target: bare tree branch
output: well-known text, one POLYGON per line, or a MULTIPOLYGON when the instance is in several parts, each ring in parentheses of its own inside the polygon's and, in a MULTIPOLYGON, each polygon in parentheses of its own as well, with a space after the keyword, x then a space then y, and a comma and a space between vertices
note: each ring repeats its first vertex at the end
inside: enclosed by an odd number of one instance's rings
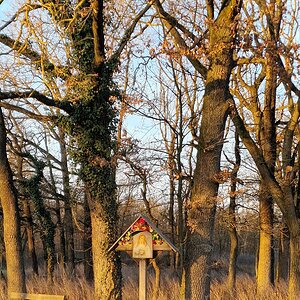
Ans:
POLYGON ((163 22, 173 37, 175 41, 179 47, 185 49, 183 50, 187 50, 186 56, 190 62, 199 73, 204 77, 205 79, 207 74, 207 70, 205 66, 201 64, 202 63, 191 54, 189 52, 189 48, 184 40, 178 31, 177 28, 181 30, 185 35, 187 35, 194 40, 198 39, 184 27, 185 26, 180 25, 178 21, 164 10, 159 0, 155 0, 155 6, 163 22))
POLYGON ((117 49, 113 54, 109 60, 110 63, 111 61, 114 65, 116 61, 118 61, 121 54, 121 53, 127 44, 135 28, 139 21, 144 15, 151 7, 154 1, 155 0, 152 0, 148 2, 148 3, 136 16, 129 27, 126 30, 119 44, 117 49))
POLYGON ((6 109, 16 111, 25 115, 33 119, 40 121, 48 121, 52 118, 50 116, 40 115, 34 113, 28 110, 15 105, 4 102, 0 102, 0 106, 6 109))
POLYGON ((43 70, 47 72, 53 72, 58 76, 63 79, 65 79, 69 76, 71 75, 69 71, 66 67, 57 66, 55 65, 51 62, 43 57, 43 59, 40 54, 34 50, 32 48, 28 43, 24 43, 14 39, 4 34, 0 34, 0 43, 1 43, 10 48, 13 50, 17 51, 22 55, 28 58, 33 64, 37 65, 37 68, 41 67, 40 66, 40 64, 43 60, 43 70))
POLYGON ((2 92, 0 90, 0 100, 12 99, 23 98, 33 98, 46 105, 56 107, 61 109, 68 113, 72 113, 73 112, 73 108, 71 104, 69 102, 65 101, 60 101, 49 98, 41 93, 35 90, 28 90, 30 91, 2 92))

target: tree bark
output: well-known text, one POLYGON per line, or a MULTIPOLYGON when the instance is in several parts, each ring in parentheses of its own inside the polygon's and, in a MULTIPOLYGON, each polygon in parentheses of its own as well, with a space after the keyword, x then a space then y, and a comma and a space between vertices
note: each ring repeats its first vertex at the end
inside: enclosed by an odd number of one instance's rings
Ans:
POLYGON ((194 67, 205 79, 205 90, 200 131, 200 138, 198 142, 196 167, 194 173, 194 180, 191 195, 191 199, 188 205, 188 226, 191 232, 187 247, 185 267, 185 277, 183 281, 185 285, 186 299, 193 299, 202 300, 210 298, 210 269, 213 246, 213 234, 218 190, 220 179, 220 160, 222 148, 225 122, 228 115, 228 104, 226 100, 230 99, 229 80, 234 63, 233 58, 233 48, 235 41, 237 18, 242 1, 236 0, 225 1, 220 9, 218 17, 214 16, 213 2, 207 2, 208 18, 208 46, 209 66, 207 70, 190 52, 184 39, 179 33, 178 28, 184 32, 189 32, 178 21, 164 10, 160 1, 156 0, 155 5, 158 13, 162 21, 171 35, 178 50, 183 50, 187 52, 186 56, 194 67))
MULTIPOLYGON (((263 179, 262 178, 260 189, 259 202, 260 200, 260 231, 259 254, 259 258, 257 272, 257 291, 258 295, 263 295, 274 283, 274 257, 273 224, 273 201, 272 197, 267 189, 263 179)), ((274 174, 275 170, 276 154, 276 134, 275 113, 276 99, 277 77, 277 70, 275 62, 275 58, 272 52, 273 51, 272 47, 268 47, 266 55, 266 78, 265 93, 263 117, 263 125, 260 129, 260 139, 264 157, 270 171, 274 174)))
POLYGON ((27 199, 23 199, 24 203, 23 210, 24 208, 24 213, 26 224, 27 241, 28 245, 28 250, 31 257, 32 263, 32 269, 34 274, 37 275, 39 274, 38 269, 38 262, 36 253, 35 248, 35 239, 33 229, 33 221, 30 207, 29 202, 27 199))
POLYGON ((93 269, 92 248, 92 239, 91 235, 92 231, 91 226, 91 219, 89 207, 87 201, 87 194, 85 191, 84 208, 84 272, 86 280, 91 281, 93 280, 93 269))
POLYGON ((75 270, 74 237, 74 231, 72 214, 71 209, 71 203, 70 182, 68 166, 67 147, 66 149, 65 134, 60 126, 59 129, 59 140, 61 156, 61 163, 63 180, 64 202, 64 206, 65 212, 63 224, 65 229, 66 251, 66 257, 67 271, 69 275, 73 274, 75 270))
POLYGON ((95 300, 118 300, 122 298, 121 291, 121 273, 119 259, 118 255, 114 251, 108 252, 109 248, 116 238, 116 209, 110 205, 111 199, 110 201, 111 195, 106 195, 107 199, 103 199, 106 204, 107 205, 111 206, 111 209, 105 208, 105 210, 98 200, 91 198, 90 193, 88 196, 90 210, 91 214, 92 236, 93 267, 94 273, 95 300))
MULTIPOLYGON (((61 202, 60 204, 61 198, 59 197, 55 197, 55 209, 54 209, 57 220, 56 226, 56 230, 58 231, 60 243, 58 259, 58 263, 60 263, 63 268, 65 268, 66 256, 66 249, 65 245, 66 243, 64 227, 63 225, 61 211, 61 202)), ((53 171, 52 162, 49 156, 47 159, 49 170, 50 180, 52 185, 53 193, 57 193, 55 178, 54 172, 53 171)), ((45 143, 47 152, 49 152, 48 141, 47 143, 47 138, 45 135, 45 143)), ((46 250, 45 243, 44 245, 44 250, 46 250)), ((46 255, 45 259, 48 256, 46 255)))
MULTIPOLYGON (((23 204, 23 211, 25 222, 25 227, 27 238, 28 251, 30 255, 31 259, 32 270, 35 275, 38 275, 38 262, 36 253, 35 248, 34 225, 31 210, 29 201, 26 197, 22 197, 21 195, 20 199, 23 204)), ((24 158, 20 155, 16 157, 17 163, 17 174, 18 180, 24 180, 23 175, 23 164, 24 158)), ((18 145, 16 145, 16 147, 21 154, 22 151, 22 146, 18 145)), ((24 194, 25 192, 21 184, 20 189, 20 194, 24 194)))
POLYGON ((231 293, 229 297, 235 298, 236 294, 236 275, 237 271, 236 269, 238 254, 238 236, 237 232, 236 209, 236 203, 237 181, 237 177, 241 162, 241 159, 239 143, 239 137, 236 131, 235 134, 235 160, 233 169, 231 175, 230 198, 230 202, 228 212, 229 225, 228 232, 229 230, 230 244, 229 264, 228 275, 228 289, 231 293))
POLYGON ((285 223, 283 223, 280 231, 279 244, 279 249, 277 265, 276 280, 278 283, 282 280, 286 281, 288 280, 289 266, 289 233, 285 223))
POLYGON ((4 239, 6 255, 7 269, 7 287, 8 293, 13 292, 26 292, 25 279, 25 275, 21 243, 20 224, 20 220, 17 199, 17 194, 13 182, 12 172, 7 158, 6 147, 6 132, 4 120, 1 108, 0 109, 0 187, 0 196, 3 213, 3 219, 4 239))
POLYGON ((259 209, 260 217, 260 237, 258 254, 257 275, 257 291, 258 295, 264 295, 267 290, 274 284, 274 274, 273 247, 273 201, 268 195, 270 194, 265 191, 264 185, 262 180, 261 186, 260 197, 260 211, 259 209))
POLYGON ((288 288, 289 300, 297 299, 298 296, 299 298, 300 286, 300 230, 298 230, 297 234, 291 233, 290 238, 290 258, 289 283, 288 288))
POLYGON ((233 65, 233 54, 232 47, 235 39, 233 31, 236 15, 239 10, 240 1, 230 1, 228 5, 221 11, 219 16, 210 27, 210 66, 207 73, 203 106, 196 166, 194 173, 194 179, 190 203, 188 206, 188 224, 191 234, 187 247, 186 268, 186 278, 185 282, 186 286, 186 299, 197 300, 201 300, 210 299, 210 274, 211 258, 213 250, 214 230, 214 226, 217 198, 219 183, 223 180, 220 171, 220 160, 223 143, 223 138, 225 123, 228 113, 228 105, 227 101, 230 97, 229 88, 229 80, 233 65), (216 51, 217 48, 221 48, 221 51, 216 51))

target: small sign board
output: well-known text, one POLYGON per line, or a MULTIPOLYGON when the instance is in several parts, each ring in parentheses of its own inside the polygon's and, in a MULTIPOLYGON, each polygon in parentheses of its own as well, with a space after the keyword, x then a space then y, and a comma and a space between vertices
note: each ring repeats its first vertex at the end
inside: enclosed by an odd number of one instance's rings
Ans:
MULTIPOLYGON (((144 215, 140 215, 128 228, 110 248, 109 251, 115 250, 120 251, 134 251, 134 245, 138 245, 138 236, 144 236, 147 238, 146 242, 147 242, 152 252, 155 251, 168 251, 172 250, 178 252, 177 248, 160 229, 158 229, 152 221, 148 217, 144 215), (143 235, 139 235, 140 233, 144 233, 143 235)), ((133 254, 133 258, 138 258, 134 256, 139 254, 133 254)), ((142 243, 142 239, 140 242, 142 243)), ((147 249, 148 253, 150 253, 147 249)), ((148 258, 152 258, 152 256, 148 258)))

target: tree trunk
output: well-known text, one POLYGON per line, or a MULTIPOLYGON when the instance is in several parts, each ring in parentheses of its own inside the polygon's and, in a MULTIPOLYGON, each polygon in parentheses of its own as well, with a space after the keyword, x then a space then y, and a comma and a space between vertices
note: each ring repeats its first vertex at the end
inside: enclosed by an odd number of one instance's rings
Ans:
POLYGON ((228 105, 227 101, 230 97, 229 88, 229 80, 233 64, 233 54, 232 45, 234 42, 233 26, 236 14, 239 10, 239 1, 231 1, 221 12, 217 19, 210 27, 210 40, 211 60, 207 75, 205 86, 205 93, 203 103, 202 116, 196 166, 190 204, 188 206, 188 224, 191 234, 187 247, 186 268, 186 299, 197 300, 201 300, 210 299, 210 274, 211 258, 213 250, 214 233, 214 225, 218 191, 219 184, 223 179, 220 170, 220 160, 223 143, 223 138, 225 123, 228 113, 228 105), (222 51, 215 51, 217 47, 222 47, 222 51))
POLYGON ((159 265, 157 263, 156 259, 153 259, 152 262, 153 267, 155 271, 155 281, 153 289, 153 300, 159 300, 160 282, 161 273, 159 265))
MULTIPOLYGON (((35 247, 34 227, 32 215, 29 201, 26 197, 22 196, 20 196, 21 203, 23 203, 23 211, 25 222, 25 227, 27 238, 28 251, 30 255, 33 273, 38 276, 38 262, 35 247)), ((24 180, 23 175, 23 162, 24 158, 20 155, 16 157, 17 163, 17 174, 18 180, 24 180)), ((20 189, 20 195, 24 195, 25 192, 21 184, 20 189)), ((18 145, 16 145, 17 148, 20 153, 22 152, 22 146, 18 145)))
POLYGON ((31 160, 34 165, 36 174, 30 178, 23 181, 23 185, 25 192, 25 196, 31 199, 33 206, 35 212, 39 221, 41 239, 43 240, 43 245, 46 252, 47 258, 47 277, 50 282, 53 278, 54 267, 55 263, 55 240, 54 242, 55 234, 55 226, 52 221, 50 212, 45 208, 44 200, 43 200, 40 188, 40 184, 43 177, 43 169, 45 166, 45 164, 27 153, 28 158, 31 160))
POLYGON ((263 181, 261 185, 260 196, 260 238, 258 254, 257 275, 257 292, 259 296, 263 296, 270 286, 274 284, 274 262, 272 257, 274 257, 273 253, 273 233, 272 235, 273 227, 273 203, 272 198, 268 197, 269 194, 265 191, 263 181))
POLYGON ((236 211, 236 203, 237 181, 237 177, 240 166, 241 160, 239 142, 239 137, 236 131, 235 134, 235 160, 233 169, 231 175, 230 198, 230 202, 228 212, 229 225, 228 232, 229 230, 230 244, 229 266, 228 275, 228 290, 231 291, 230 298, 235 298, 236 294, 236 267, 238 255, 238 236, 237 232, 236 211))
POLYGON ((234 293, 235 295, 236 283, 236 275, 237 271, 236 269, 238 254, 238 237, 237 233, 236 228, 233 228, 229 230, 230 242, 230 253, 229 260, 228 279, 228 289, 234 293))
MULTIPOLYGON (((66 254, 66 249, 65 244, 66 244, 64 228, 62 220, 61 211, 61 205, 60 200, 62 200, 58 197, 55 197, 55 209, 54 209, 57 220, 56 226, 56 230, 58 231, 60 243, 60 247, 58 253, 58 262, 61 264, 62 268, 65 268, 66 254)), ((49 173, 53 191, 55 193, 57 193, 55 178, 53 171, 52 163, 49 156, 47 159, 49 169, 49 173)), ((47 152, 49 152, 48 141, 47 143, 47 138, 45 135, 45 143, 47 152)), ((44 244, 44 251, 46 251, 45 242, 44 244)), ((56 134, 55 130, 53 134, 56 134)), ((47 260, 47 254, 46 256, 46 262, 47 260)))
MULTIPOLYGON (((259 202, 260 200, 260 232, 259 255, 257 274, 257 291, 258 295, 263 295, 267 289, 274 284, 274 256, 273 233, 273 199, 266 187, 264 180, 262 178, 260 189, 259 202)), ((274 174, 277 153, 276 152, 276 134, 275 113, 276 99, 277 77, 277 70, 272 47, 270 45, 267 49, 266 60, 266 79, 265 94, 263 116, 263 125, 260 129, 260 139, 264 157, 270 171, 274 174)))
MULTIPOLYGON (((185 229, 186 227, 184 215, 184 209, 185 209, 183 201, 183 179, 181 175, 179 179, 178 179, 177 196, 177 204, 178 208, 177 217, 177 229, 178 237, 179 251, 179 255, 177 265, 179 273, 179 277, 181 278, 182 276, 184 264, 184 252, 185 254, 184 247, 185 229)), ((181 166, 180 169, 179 174, 181 174, 181 166)), ((179 163, 181 164, 180 160, 179 163)))
POLYGON ((287 281, 288 277, 289 269, 289 233, 287 228, 284 222, 280 232, 279 242, 279 246, 278 259, 276 277, 276 281, 279 282, 282 280, 287 281))
MULTIPOLYGON (((91 214, 92 236, 93 267, 94 273, 95 300, 118 300, 122 298, 121 291, 121 270, 118 255, 113 251, 108 253, 109 248, 116 238, 116 210, 112 207, 110 209, 103 209, 102 205, 96 199, 92 199, 89 193, 88 197, 90 210, 91 214)), ((108 194, 103 202, 109 205, 111 195, 108 194)))
POLYGON ((86 280, 91 281, 93 280, 93 264, 92 253, 92 249, 91 232, 92 234, 91 225, 91 219, 89 207, 87 201, 87 194, 85 191, 84 208, 84 272, 86 280))
POLYGON ((62 223, 61 210, 60 199, 57 197, 56 196, 55 203, 55 214, 57 219, 56 228, 58 232, 60 243, 60 247, 58 252, 57 250, 58 256, 58 262, 61 264, 62 268, 65 268, 66 256, 66 246, 65 248, 66 241, 65 236, 64 227, 62 223))
POLYGON ((59 126, 59 138, 61 157, 61 161, 63 180, 64 202, 65 213, 64 218, 64 224, 66 240, 66 257, 67 271, 69 275, 73 274, 75 270, 75 266, 74 243, 74 231, 72 214, 71 209, 71 199, 68 164, 67 150, 66 148, 65 135, 62 128, 59 126))
POLYGON ((3 213, 3 219, 4 239, 6 255, 7 269, 7 287, 8 293, 13 292, 26 292, 25 280, 25 276, 21 244, 20 225, 20 220, 17 199, 17 194, 13 182, 12 174, 7 157, 6 148, 6 132, 4 120, 1 108, 0 109, 0 187, 0 196, 3 213))
POLYGON ((39 274, 38 269, 38 262, 36 253, 35 248, 35 241, 33 229, 33 221, 30 207, 29 203, 27 199, 23 199, 24 203, 24 208, 23 206, 26 225, 27 240, 28 246, 28 250, 32 260, 32 269, 34 274, 37 275, 39 274))
POLYGON ((200 130, 200 136, 197 149, 197 159, 190 202, 187 207, 188 213, 187 223, 190 230, 189 239, 186 246, 185 277, 182 281, 184 285, 186 299, 193 300, 202 300, 210 298, 210 278, 211 258, 213 247, 213 237, 218 188, 223 179, 220 173, 220 160, 223 142, 224 129, 229 107, 227 102, 230 98, 229 83, 231 72, 234 65, 233 52, 235 41, 237 18, 242 1, 236 0, 225 1, 220 10, 218 17, 214 16, 214 1, 207 1, 208 15, 208 41, 207 48, 209 60, 209 66, 207 70, 194 56, 190 55, 185 42, 176 27, 176 20, 165 12, 160 1, 156 0, 155 5, 162 21, 172 36, 180 53, 183 48, 188 53, 187 57, 196 70, 205 78, 205 89, 200 130))
POLYGON ((191 236, 187 246, 186 269, 186 298, 196 300, 209 299, 210 289, 210 272, 211 258, 213 247, 213 236, 215 215, 218 189, 219 184, 217 178, 220 171, 220 159, 223 142, 223 134, 224 126, 227 115, 226 94, 226 86, 219 85, 213 75, 211 79, 208 75, 208 84, 211 90, 207 89, 206 95, 204 99, 203 115, 201 124, 200 139, 193 185, 191 201, 188 207, 188 224, 191 231, 191 236), (210 87, 209 83, 210 79, 212 80, 210 87))
POLYGON ((300 292, 300 228, 297 233, 291 233, 290 236, 290 265, 289 274, 288 299, 290 300, 294 300, 299 298, 300 292))

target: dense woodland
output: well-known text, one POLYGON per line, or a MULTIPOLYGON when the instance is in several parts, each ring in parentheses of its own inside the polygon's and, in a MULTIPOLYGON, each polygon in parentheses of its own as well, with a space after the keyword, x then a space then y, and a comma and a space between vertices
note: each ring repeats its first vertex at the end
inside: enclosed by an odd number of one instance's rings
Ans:
MULTIPOLYGON (((199 300, 212 299, 267 299, 274 292, 272 299, 298 299, 300 294, 300 161, 299 130, 300 106, 300 2, 291 0, 88 0, 72 1, 50 0, 2 0, 0 6, 0 122, 1 280, 4 294, 28 291, 32 280, 45 280, 49 288, 62 276, 73 282, 73 288, 86 284, 89 293, 82 294, 78 299, 116 300, 123 299, 138 299, 124 293, 136 269, 126 273, 126 268, 136 264, 128 255, 108 250, 124 230, 141 214, 147 215, 178 247, 179 253, 158 253, 149 261, 148 270, 155 277, 149 299, 163 299, 163 292, 179 289, 173 299, 199 300), (247 275, 255 284, 242 295, 238 290, 239 279, 247 275)), ((35 292, 40 292, 36 283, 35 292)))

